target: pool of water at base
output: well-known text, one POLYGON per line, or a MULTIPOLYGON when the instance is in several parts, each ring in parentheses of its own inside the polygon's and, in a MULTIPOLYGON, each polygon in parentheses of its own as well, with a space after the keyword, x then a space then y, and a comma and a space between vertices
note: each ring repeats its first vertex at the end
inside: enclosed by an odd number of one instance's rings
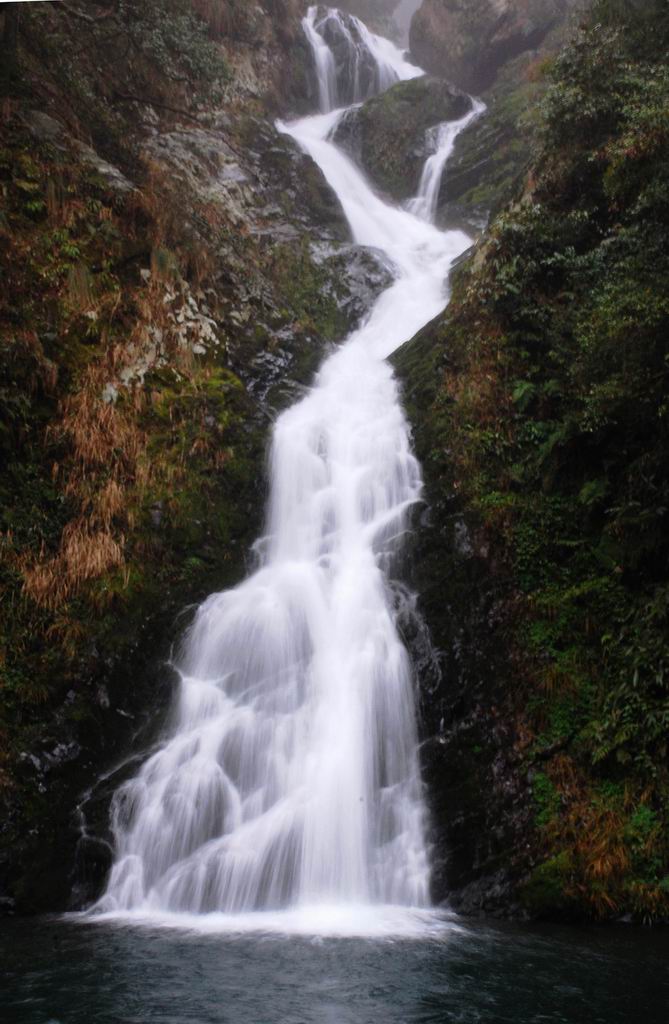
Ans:
POLYGON ((314 1024, 432 1024, 488 1022, 495 1024, 664 1024, 669 1020, 669 933, 622 926, 605 929, 459 923, 422 938, 396 939, 204 933, 50 918, 0 921, 0 1019, 6 1024, 314 1024))

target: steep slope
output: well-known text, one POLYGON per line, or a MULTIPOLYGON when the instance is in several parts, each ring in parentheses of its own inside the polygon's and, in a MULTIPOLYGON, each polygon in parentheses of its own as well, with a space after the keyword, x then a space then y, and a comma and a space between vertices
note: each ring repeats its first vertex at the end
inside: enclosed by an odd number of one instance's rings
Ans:
MULTIPOLYGON (((371 256, 346 244, 344 219, 317 167, 272 125, 278 104, 308 93, 309 62, 301 44, 300 3, 271 1, 263 7, 170 0, 149 4, 119 2, 21 5, 17 36, 4 32, 7 59, 0 141, 0 255, 3 284, 0 312, 1 591, 2 595, 0 735, 0 897, 22 910, 65 907, 80 824, 73 813, 80 793, 143 735, 145 714, 169 698, 171 675, 156 660, 166 658, 175 615, 213 589, 235 583, 242 575, 263 508, 265 443, 272 416, 309 378, 327 344, 339 338, 367 308, 366 286, 378 290, 388 278, 371 256)), ((95 881, 110 856, 103 842, 79 843, 80 879, 95 881)), ((108 796, 103 782, 88 815, 104 821, 108 796)))
POLYGON ((424 612, 443 653, 423 705, 435 737, 425 749, 440 849, 449 850, 441 885, 459 907, 505 913, 513 905, 535 915, 662 918, 669 914, 669 776, 667 772, 669 555, 666 522, 669 494, 667 417, 669 312, 666 234, 669 194, 669 80, 665 58, 669 28, 665 5, 602 2, 556 63, 540 123, 541 151, 517 200, 496 219, 486 240, 458 277, 449 314, 416 339, 399 357, 432 507, 417 546, 417 582, 424 612))

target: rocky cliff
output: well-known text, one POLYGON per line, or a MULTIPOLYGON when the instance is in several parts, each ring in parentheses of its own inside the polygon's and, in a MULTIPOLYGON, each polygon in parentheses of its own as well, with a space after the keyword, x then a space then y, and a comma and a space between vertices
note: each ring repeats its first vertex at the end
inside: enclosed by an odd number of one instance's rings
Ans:
POLYGON ((0 896, 10 910, 63 909, 74 885, 79 901, 95 892, 107 865, 106 808, 118 765, 151 742, 146 723, 171 693, 170 644, 186 624, 175 616, 210 592, 236 583, 245 570, 251 543, 263 524, 265 448, 272 417, 310 377, 325 348, 354 324, 387 277, 372 257, 349 246, 342 215, 318 170, 274 125, 273 117, 309 104, 310 67, 299 24, 302 4, 272 0, 260 6, 163 0, 155 4, 118 3, 22 5, 16 33, 3 32, 8 54, 0 143, 2 297, 0 303, 1 597, 0 803, 0 896), (81 808, 82 793, 101 777, 81 808))
POLYGON ((666 5, 601 2, 554 65, 538 128, 539 149, 526 179, 456 279, 450 309, 396 357, 426 476, 429 511, 422 515, 416 541, 415 583, 440 656, 424 661, 425 768, 430 786, 437 849, 443 852, 437 882, 440 894, 468 913, 523 913, 545 917, 662 920, 669 916, 667 614, 667 282, 669 278, 664 232, 669 197, 666 48, 669 29, 666 5))
POLYGON ((477 93, 484 91, 493 83, 501 67, 522 53, 537 49, 550 31, 563 21, 568 10, 576 6, 575 0, 425 0, 411 24, 410 43, 412 52, 420 64, 432 73, 441 75, 467 91, 477 93))

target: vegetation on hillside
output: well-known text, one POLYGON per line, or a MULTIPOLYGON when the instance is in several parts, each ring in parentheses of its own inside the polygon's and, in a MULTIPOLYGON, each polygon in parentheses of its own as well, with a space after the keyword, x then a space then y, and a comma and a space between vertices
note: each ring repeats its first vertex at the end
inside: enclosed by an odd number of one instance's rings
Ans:
MULTIPOLYGON (((146 708, 164 700, 170 672, 152 670, 166 653, 176 614, 208 593, 238 582, 262 518, 265 445, 272 402, 286 401, 291 382, 308 378, 323 344, 346 328, 331 270, 314 263, 309 245, 310 218, 337 219, 338 211, 317 206, 329 192, 314 167, 277 136, 258 96, 236 82, 228 63, 245 60, 246 82, 258 44, 272 38, 274 22, 255 9, 234 22, 245 41, 227 36, 229 4, 188 0, 21 5, 17 36, 10 36, 13 58, 0 109, 0 601, 0 901, 7 892, 23 910, 66 906, 72 853, 71 812, 78 795, 128 742, 146 708), (253 360, 263 359, 264 405, 249 385, 253 360), (303 184, 300 210, 295 212, 292 174, 303 184), (254 154, 241 168, 235 150, 247 153, 250 136, 254 154), (206 131, 214 117, 223 117, 223 128, 206 131), (275 387, 274 359, 284 380, 275 387)), ((277 35, 291 32, 285 16, 294 0, 268 0, 264 8, 276 10, 277 35)), ((267 70, 269 88, 280 61, 267 70)))
MULTIPOLYGON (((432 437, 449 445, 450 482, 477 523, 498 572, 510 617, 517 754, 532 779, 535 807, 534 869, 521 894, 533 913, 590 913, 598 918, 630 913, 645 921, 669 916, 669 254, 666 225, 669 221, 669 14, 665 3, 636 4, 635 0, 600 0, 572 44, 555 60, 541 113, 540 151, 521 196, 499 216, 472 263, 459 274, 450 311, 437 331, 448 365, 430 414, 432 437)), ((445 452, 434 450, 435 465, 443 464, 445 452)))
POLYGON ((5 13, 5 32, 13 18, 11 73, 4 83, 5 91, 16 97, 60 101, 59 113, 74 127, 82 127, 99 147, 126 149, 123 131, 129 120, 135 126, 138 118, 137 105, 166 110, 194 111, 202 100, 215 97, 227 75, 226 65, 207 25, 191 0, 165 0, 148 4, 133 0, 85 3, 70 0, 57 4, 21 4, 18 13, 5 13), (20 63, 16 56, 20 41, 20 63))

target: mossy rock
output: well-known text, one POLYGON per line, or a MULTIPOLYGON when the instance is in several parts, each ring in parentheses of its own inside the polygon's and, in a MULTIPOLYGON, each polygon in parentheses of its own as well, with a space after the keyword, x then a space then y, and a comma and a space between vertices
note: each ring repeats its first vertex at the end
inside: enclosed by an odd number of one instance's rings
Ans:
POLYGON ((335 139, 361 166, 377 186, 398 202, 416 194, 423 165, 430 151, 426 137, 427 130, 444 122, 456 120, 464 116, 471 107, 470 99, 444 81, 428 77, 422 77, 398 84, 381 95, 347 113, 335 133, 335 139))

